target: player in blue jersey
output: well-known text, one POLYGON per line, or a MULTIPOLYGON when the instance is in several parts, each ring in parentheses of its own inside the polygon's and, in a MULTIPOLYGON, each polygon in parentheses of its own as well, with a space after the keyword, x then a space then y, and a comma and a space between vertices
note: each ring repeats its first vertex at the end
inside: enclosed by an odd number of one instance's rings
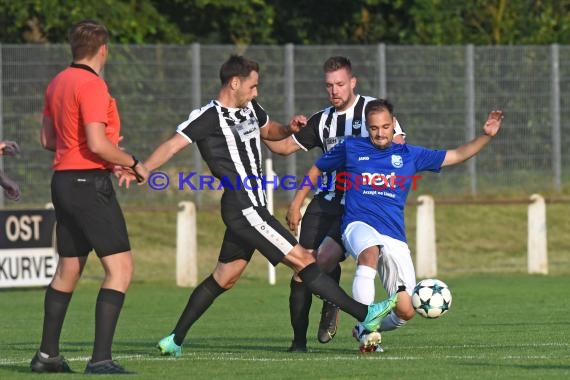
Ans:
MULTIPOLYGON (((279 141, 300 130, 307 123, 303 115, 294 116, 287 126, 274 122, 257 101, 259 77, 259 64, 242 56, 232 55, 220 68, 221 87, 217 97, 204 106, 191 112, 187 120, 181 123, 172 136, 156 148, 142 165, 150 171, 157 169, 190 144, 195 143, 213 175, 220 180, 230 178, 232 183, 240 178, 252 178, 253 182, 238 188, 226 187, 221 198, 221 216, 226 227, 217 263, 213 272, 193 290, 173 330, 158 342, 157 346, 163 355, 181 356, 182 344, 189 330, 219 296, 234 286, 249 263, 255 251, 259 251, 274 265, 282 263, 290 267, 302 280, 312 293, 344 310, 374 330, 379 326, 379 321, 394 308, 396 296, 374 305, 365 305, 350 298, 337 283, 320 270, 310 252, 299 244, 290 232, 271 215, 267 208, 267 201, 262 182, 261 158, 261 139, 279 141)), ((132 175, 119 181, 127 184, 134 179, 132 175)), ((218 328, 224 329, 223 322, 218 328)))
MULTIPOLYGON (((368 136, 364 124, 365 117, 364 113, 365 105, 374 98, 356 93, 357 78, 353 71, 350 59, 343 56, 331 56, 323 64, 324 81, 330 105, 312 115, 304 128, 285 139, 274 142, 264 140, 265 144, 274 152, 284 155, 291 154, 300 150, 308 151, 316 148, 326 152, 347 136, 368 136)), ((323 173, 322 180, 328 186, 316 190, 303 215, 301 210, 304 199, 291 203, 286 218, 291 231, 297 232, 300 224, 299 242, 303 247, 310 250, 315 257, 318 265, 338 283, 341 276, 341 269, 339 262, 345 259, 340 227, 344 206, 344 192, 335 186, 335 173, 323 173)), ((312 302, 312 294, 297 275, 293 275, 290 284, 289 308, 294 337, 288 352, 307 352, 307 333, 309 325, 309 314, 312 302)), ((317 336, 319 342, 324 343, 330 342, 336 335, 339 317, 339 309, 333 304, 323 301, 317 336)), ((396 121, 394 142, 404 143, 405 133, 396 121)))
MULTIPOLYGON (((483 127, 483 134, 453 150, 433 150, 418 146, 393 143, 394 131, 393 105, 388 101, 380 99, 371 101, 365 107, 366 126, 369 136, 348 138, 323 155, 310 170, 308 175, 314 185, 321 173, 337 171, 336 185, 346 191, 345 208, 342 225, 343 241, 348 253, 357 260, 357 267, 353 283, 353 298, 368 305, 373 302, 375 294, 374 280, 378 271, 384 288, 390 296, 397 294, 397 307, 382 321, 379 331, 368 331, 358 324, 353 334, 361 343, 361 351, 370 351, 380 343, 380 331, 390 331, 403 325, 415 315, 411 300, 411 293, 416 283, 415 272, 406 239, 404 220, 404 208, 410 189, 414 188, 420 177, 415 174, 424 171, 439 172, 442 167, 458 164, 477 154, 499 131, 503 117, 502 110, 491 111, 483 127)), ((305 196, 306 191, 297 191, 296 198, 305 196)))

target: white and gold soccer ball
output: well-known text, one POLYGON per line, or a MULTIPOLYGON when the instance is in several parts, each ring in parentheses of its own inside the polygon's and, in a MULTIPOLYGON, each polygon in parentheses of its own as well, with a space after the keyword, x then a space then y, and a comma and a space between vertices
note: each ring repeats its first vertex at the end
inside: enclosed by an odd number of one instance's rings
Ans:
POLYGON ((447 284, 440 280, 436 279, 425 279, 416 284, 412 294, 412 303, 414 308, 417 313, 426 318, 437 318, 447 313, 452 303, 452 294, 447 284))

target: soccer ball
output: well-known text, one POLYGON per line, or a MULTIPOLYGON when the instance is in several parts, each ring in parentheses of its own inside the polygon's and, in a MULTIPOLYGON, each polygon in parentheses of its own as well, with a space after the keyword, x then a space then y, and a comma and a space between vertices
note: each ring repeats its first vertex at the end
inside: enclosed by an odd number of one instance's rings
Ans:
POLYGON ((452 302, 452 296, 449 287, 443 282, 437 279, 424 279, 417 284, 414 289, 412 295, 412 305, 417 313, 426 318, 437 318, 448 312, 452 302))

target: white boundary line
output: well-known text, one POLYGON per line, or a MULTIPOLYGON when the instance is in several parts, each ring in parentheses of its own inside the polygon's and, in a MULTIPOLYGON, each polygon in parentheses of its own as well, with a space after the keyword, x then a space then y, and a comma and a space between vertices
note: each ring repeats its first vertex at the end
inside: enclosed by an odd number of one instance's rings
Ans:
MULTIPOLYGON (((151 354, 147 355, 119 355, 113 356, 115 360, 161 361, 197 361, 195 360, 206 361, 217 360, 251 362, 286 362, 313 361, 317 362, 340 361, 382 360, 395 361, 410 361, 427 360, 426 356, 391 356, 388 354, 366 354, 362 355, 355 351, 353 355, 349 353, 345 355, 335 355, 323 357, 319 354, 323 353, 315 350, 315 356, 309 355, 290 357, 291 354, 283 353, 285 357, 277 358, 271 358, 256 356, 246 353, 220 352, 213 355, 207 352, 195 353, 190 352, 184 353, 182 357, 177 358, 161 356, 151 354)), ((448 355, 434 356, 439 359, 450 360, 479 360, 484 359, 507 360, 548 360, 563 358, 550 355, 506 355, 500 356, 493 352, 487 354, 473 355, 448 355)), ((26 364, 30 362, 29 358, 24 359, 0 359, 0 366, 26 364)), ((545 343, 543 344, 524 344, 520 346, 528 347, 568 347, 570 344, 566 343, 545 343)), ((510 347, 507 345, 463 345, 459 346, 450 346, 445 348, 471 348, 510 347)), ((87 362, 91 357, 79 356, 77 357, 66 357, 67 362, 87 362)), ((421 347, 414 347, 414 350, 421 349, 421 347)))

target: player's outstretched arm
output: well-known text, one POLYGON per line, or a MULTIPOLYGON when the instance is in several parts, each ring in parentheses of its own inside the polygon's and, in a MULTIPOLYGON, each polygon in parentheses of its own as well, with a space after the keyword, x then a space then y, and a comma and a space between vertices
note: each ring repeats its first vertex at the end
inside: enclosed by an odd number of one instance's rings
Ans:
POLYGON ((291 231, 296 232, 302 217, 300 210, 304 200, 308 195, 310 191, 316 188, 318 178, 322 175, 322 171, 313 165, 305 177, 302 181, 296 181, 299 183, 299 187, 296 192, 293 200, 290 205, 286 216, 286 220, 291 231), (312 183, 310 186, 308 182, 312 183))
POLYGON ((495 110, 490 112, 488 118, 483 127, 484 134, 477 137, 471 141, 462 145, 455 149, 447 151, 445 158, 441 166, 449 166, 458 164, 465 161, 480 152, 491 140, 498 132, 500 130, 502 121, 504 117, 502 110, 495 110))
MULTIPOLYGON (((138 164, 137 166, 143 174, 143 181, 137 180, 141 185, 145 183, 152 171, 158 168, 167 162, 177 153, 191 143, 190 141, 179 133, 175 132, 172 136, 157 147, 145 161, 138 164)), ((133 179, 134 173, 129 170, 123 170, 118 173, 119 182, 119 186, 125 185, 128 188, 133 179)), ((126 169, 130 168, 122 168, 126 169)))
POLYGON ((177 153, 191 143, 191 142, 179 133, 175 132, 169 139, 165 141, 154 150, 148 158, 144 161, 143 166, 150 172, 158 168, 167 162, 177 153))
POLYGON ((274 121, 270 120, 267 125, 260 129, 261 138, 264 140, 275 141, 282 140, 290 136, 291 134, 299 132, 302 128, 306 126, 307 122, 307 118, 302 115, 294 115, 291 119, 288 125, 282 125, 274 121))
POLYGON ((301 149, 292 136, 290 136, 284 139, 275 141, 271 140, 262 139, 263 143, 267 146, 270 151, 277 154, 285 156, 292 154, 301 149))

